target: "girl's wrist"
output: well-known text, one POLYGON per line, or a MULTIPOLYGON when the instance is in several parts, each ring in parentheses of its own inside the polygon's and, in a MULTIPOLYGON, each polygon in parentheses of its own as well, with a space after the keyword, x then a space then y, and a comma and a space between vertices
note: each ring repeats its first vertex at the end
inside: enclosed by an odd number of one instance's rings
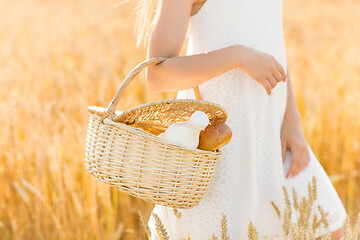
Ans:
POLYGON ((286 111, 284 118, 286 121, 297 122, 301 122, 301 116, 299 112, 297 111, 286 111))
POLYGON ((247 55, 248 47, 245 46, 240 44, 236 44, 238 45, 235 45, 235 52, 234 50, 236 57, 236 64, 238 68, 243 69, 244 69, 247 58, 248 59, 247 55))

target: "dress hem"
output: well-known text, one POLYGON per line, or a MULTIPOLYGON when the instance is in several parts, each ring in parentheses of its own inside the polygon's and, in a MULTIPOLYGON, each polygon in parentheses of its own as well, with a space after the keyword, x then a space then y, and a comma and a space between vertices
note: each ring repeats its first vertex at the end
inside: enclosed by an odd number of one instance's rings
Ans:
POLYGON ((342 214, 342 216, 338 218, 337 219, 337 220, 333 222, 326 228, 322 228, 321 230, 317 231, 316 232, 315 237, 317 238, 322 236, 330 232, 332 232, 339 229, 340 228, 344 226, 344 223, 347 216, 346 212, 345 214, 342 214))

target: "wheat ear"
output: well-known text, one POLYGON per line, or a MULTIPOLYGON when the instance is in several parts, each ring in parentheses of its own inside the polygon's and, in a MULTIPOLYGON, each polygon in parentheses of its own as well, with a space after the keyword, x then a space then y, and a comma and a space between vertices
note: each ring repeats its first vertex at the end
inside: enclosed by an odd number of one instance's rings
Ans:
POLYGON ((248 226, 248 234, 249 240, 259 240, 259 239, 258 233, 254 225, 253 224, 251 220, 248 226))
POLYGON ((218 239, 214 233, 213 233, 210 240, 217 240, 218 239))
POLYGON ((152 214, 152 215, 155 219, 155 223, 157 232, 159 236, 159 240, 169 240, 169 238, 166 230, 160 219, 157 214, 153 213, 152 214))
POLYGON ((151 239, 151 232, 149 227, 145 220, 144 216, 140 209, 138 208, 137 208, 140 221, 148 237, 148 239, 151 239))
POLYGON ((221 219, 221 239, 224 240, 230 240, 228 233, 227 226, 227 220, 225 215, 224 213, 221 219))
POLYGON ((276 204, 272 201, 271 200, 271 204, 275 210, 277 215, 279 218, 280 220, 281 218, 281 214, 279 209, 276 204))

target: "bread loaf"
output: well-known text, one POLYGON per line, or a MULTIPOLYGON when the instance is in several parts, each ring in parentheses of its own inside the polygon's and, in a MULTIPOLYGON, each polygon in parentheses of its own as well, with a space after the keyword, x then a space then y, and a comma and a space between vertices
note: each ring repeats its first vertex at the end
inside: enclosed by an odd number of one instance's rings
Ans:
POLYGON ((217 121, 213 123, 208 125, 205 129, 200 132, 198 149, 212 151, 218 149, 227 144, 230 140, 232 136, 232 132, 230 128, 225 122, 221 121, 217 121))

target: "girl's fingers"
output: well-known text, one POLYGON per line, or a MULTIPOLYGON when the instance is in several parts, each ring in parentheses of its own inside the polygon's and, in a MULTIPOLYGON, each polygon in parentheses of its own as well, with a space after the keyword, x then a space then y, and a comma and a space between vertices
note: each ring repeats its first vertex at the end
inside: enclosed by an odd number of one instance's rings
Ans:
POLYGON ((294 170, 292 168, 291 170, 291 165, 290 168, 288 172, 286 176, 286 178, 291 178, 293 174, 294 170))
POLYGON ((272 74, 274 78, 275 78, 277 82, 284 81, 283 77, 277 68, 275 68, 272 74))
POLYGON ((284 82, 286 81, 286 77, 287 77, 283 67, 281 65, 278 61, 275 61, 275 64, 277 69, 280 73, 282 76, 282 78, 284 82))
POLYGON ((304 151, 303 158, 303 166, 301 171, 305 170, 307 167, 310 161, 310 156, 308 152, 307 153, 307 149, 305 153, 304 151))
POLYGON ((287 143, 285 139, 281 138, 281 143, 282 153, 282 157, 283 163, 285 162, 286 158, 287 147, 287 143))
POLYGON ((263 83, 263 85, 268 95, 272 94, 271 93, 272 87, 268 81, 266 79, 263 83))
POLYGON ((277 81, 273 75, 268 76, 267 78, 269 82, 273 89, 276 85, 277 83, 277 81))
POLYGON ((290 169, 286 177, 293 177, 300 173, 306 169, 310 161, 310 156, 308 153, 307 149, 305 150, 299 150, 299 149, 295 151, 292 151, 292 163, 290 167, 290 169))
POLYGON ((292 147, 291 149, 291 156, 292 160, 291 163, 290 168, 286 177, 286 178, 295 176, 297 174, 299 166, 298 161, 298 156, 299 158, 298 152, 294 151, 292 147))
POLYGON ((292 161, 289 171, 286 177, 286 178, 293 177, 296 175, 297 175, 298 169, 297 163, 296 165, 294 162, 295 161, 292 161))

